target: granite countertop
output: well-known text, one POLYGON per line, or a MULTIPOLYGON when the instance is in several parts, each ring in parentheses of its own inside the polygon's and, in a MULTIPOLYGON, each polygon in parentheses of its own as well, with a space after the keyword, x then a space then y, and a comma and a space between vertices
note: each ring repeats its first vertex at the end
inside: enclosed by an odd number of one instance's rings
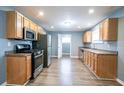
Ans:
POLYGON ((117 55, 119 53, 117 51, 113 51, 103 50, 96 49, 86 48, 79 48, 85 51, 89 51, 97 54, 108 54, 117 55))
POLYGON ((14 51, 6 51, 5 54, 7 56, 27 56, 32 54, 30 53, 18 53, 14 51))

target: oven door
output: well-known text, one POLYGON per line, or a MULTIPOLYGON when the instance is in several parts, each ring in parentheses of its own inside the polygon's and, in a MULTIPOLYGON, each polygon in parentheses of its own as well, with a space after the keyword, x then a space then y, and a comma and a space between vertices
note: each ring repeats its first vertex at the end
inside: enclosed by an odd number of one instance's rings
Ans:
POLYGON ((40 75, 41 70, 42 72, 43 66, 43 56, 44 58, 43 54, 39 54, 41 55, 34 56, 34 60, 33 67, 34 71, 33 72, 33 78, 35 78, 39 73, 40 75))
POLYGON ((34 64, 35 70, 40 66, 43 65, 43 55, 41 54, 36 56, 35 57, 35 66, 34 64))

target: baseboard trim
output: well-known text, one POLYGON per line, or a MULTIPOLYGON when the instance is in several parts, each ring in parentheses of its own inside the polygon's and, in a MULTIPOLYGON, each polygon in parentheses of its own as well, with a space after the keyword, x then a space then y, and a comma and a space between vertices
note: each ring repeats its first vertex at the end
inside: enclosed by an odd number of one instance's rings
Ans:
POLYGON ((122 85, 124 86, 124 81, 123 81, 118 78, 115 80, 122 85))
MULTIPOLYGON (((69 56, 72 58, 80 58, 77 56, 69 56)), ((52 56, 50 57, 57 58, 58 58, 58 56, 52 56)))
POLYGON ((77 56, 71 56, 71 58, 80 58, 77 56))
POLYGON ((17 84, 11 84, 7 83, 6 85, 11 86, 26 86, 30 80, 26 81, 23 85, 17 84))
POLYGON ((62 53, 62 55, 70 55, 70 53, 62 53))
POLYGON ((7 82, 5 82, 0 85, 1 86, 6 86, 7 82))

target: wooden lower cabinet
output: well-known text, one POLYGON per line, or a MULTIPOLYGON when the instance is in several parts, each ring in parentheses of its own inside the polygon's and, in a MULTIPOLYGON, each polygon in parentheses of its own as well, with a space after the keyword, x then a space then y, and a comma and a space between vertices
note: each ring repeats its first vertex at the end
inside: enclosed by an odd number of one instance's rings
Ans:
POLYGON ((31 61, 31 56, 26 56, 26 59, 27 71, 26 70, 27 74, 26 79, 29 80, 31 76, 31 66, 32 68, 31 61))
POLYGON ((116 79, 117 64, 117 55, 113 54, 98 54, 88 51, 84 51, 84 62, 87 66, 88 68, 94 72, 94 74, 100 78, 111 79, 116 79))
POLYGON ((99 77, 112 79, 116 79, 116 75, 117 63, 117 56, 113 55, 99 55, 98 60, 98 67, 97 67, 98 69, 98 73, 97 73, 99 77))
POLYGON ((94 71, 97 75, 98 73, 98 55, 96 54, 94 54, 94 71))
POLYGON ((23 85, 24 84, 30 79, 31 75, 31 55, 25 55, 21 56, 15 55, 7 55, 6 58, 6 67, 7 71, 6 69, 7 73, 7 84, 12 84, 23 85))

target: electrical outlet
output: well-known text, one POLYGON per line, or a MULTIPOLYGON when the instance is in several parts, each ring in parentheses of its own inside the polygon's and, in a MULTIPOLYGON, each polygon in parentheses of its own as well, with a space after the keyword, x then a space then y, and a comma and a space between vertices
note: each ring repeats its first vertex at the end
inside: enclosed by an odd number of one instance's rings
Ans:
POLYGON ((108 45, 108 48, 110 48, 110 45, 108 45))

